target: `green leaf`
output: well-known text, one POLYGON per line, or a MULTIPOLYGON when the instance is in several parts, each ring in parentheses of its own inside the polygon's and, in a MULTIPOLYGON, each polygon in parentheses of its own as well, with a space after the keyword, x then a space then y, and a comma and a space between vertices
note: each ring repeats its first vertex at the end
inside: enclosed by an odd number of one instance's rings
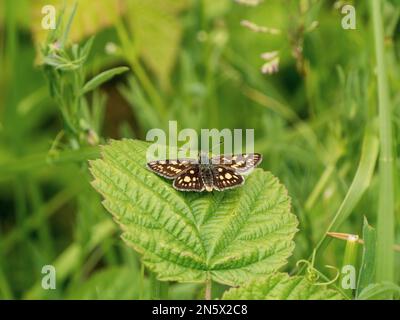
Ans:
POLYGON ((84 45, 83 44, 81 49, 80 50, 79 55, 85 62, 88 57, 90 53, 93 46, 94 40, 95 37, 93 36, 89 38, 84 45))
POLYGON ((286 259, 291 255, 294 245, 292 239, 297 229, 297 219, 290 211, 290 199, 285 189, 272 174, 259 169, 254 170, 242 187, 224 192, 202 193, 186 193, 177 191, 171 187, 171 182, 157 176, 147 169, 145 155, 148 144, 137 140, 113 141, 102 149, 103 158, 90 162, 91 171, 95 179, 92 184, 105 197, 104 204, 107 210, 111 212, 123 231, 122 237, 126 243, 142 254, 145 265, 157 274, 159 279, 184 282, 203 282, 207 279, 230 285, 238 285, 259 276, 273 272, 286 263, 286 259))
POLYGON ((363 289, 357 298, 359 300, 381 300, 388 299, 393 297, 393 295, 397 297, 398 300, 400 297, 400 287, 397 285, 393 283, 389 282, 383 282, 381 283, 376 283, 368 285, 367 287, 363 289))
POLYGON ((376 246, 376 233, 375 229, 371 227, 368 223, 367 219, 364 216, 363 235, 364 243, 362 259, 361 267, 360 267, 358 283, 357 288, 357 295, 366 287, 373 282, 375 274, 376 256, 375 258, 376 246))
POLYGON ((251 282, 240 288, 232 288, 223 295, 222 299, 229 300, 339 300, 343 299, 340 293, 325 286, 316 285, 312 283, 305 277, 301 276, 289 277, 289 275, 284 273, 276 273, 278 274, 271 275, 261 280, 254 280, 251 282))
POLYGON ((83 88, 81 93, 82 95, 88 92, 93 90, 102 84, 106 82, 115 76, 123 73, 129 70, 129 68, 127 67, 117 67, 103 72, 93 78, 86 83, 83 88))

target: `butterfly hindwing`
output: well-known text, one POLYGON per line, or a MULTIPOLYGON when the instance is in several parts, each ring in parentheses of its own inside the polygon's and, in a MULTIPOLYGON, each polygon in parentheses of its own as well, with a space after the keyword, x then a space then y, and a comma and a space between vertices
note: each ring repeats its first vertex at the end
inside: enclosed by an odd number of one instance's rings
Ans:
POLYGON ((202 177, 200 173, 200 169, 198 165, 193 165, 193 166, 181 174, 174 180, 173 185, 174 188, 180 191, 193 191, 200 192, 204 190, 205 186, 202 177))
POLYGON ((221 191, 227 189, 235 188, 236 187, 240 186, 245 182, 244 177, 237 173, 233 170, 224 166, 218 166, 218 165, 214 168, 213 173, 213 183, 214 189, 221 191))
POLYGON ((211 159, 212 163, 217 165, 221 165, 231 169, 238 173, 245 173, 257 166, 262 160, 261 154, 255 153, 251 153, 247 154, 223 155, 216 156, 211 159))
POLYGON ((191 159, 184 159, 172 160, 162 160, 152 161, 147 163, 148 168, 157 174, 166 178, 170 179, 174 179, 192 166, 195 160, 191 159))

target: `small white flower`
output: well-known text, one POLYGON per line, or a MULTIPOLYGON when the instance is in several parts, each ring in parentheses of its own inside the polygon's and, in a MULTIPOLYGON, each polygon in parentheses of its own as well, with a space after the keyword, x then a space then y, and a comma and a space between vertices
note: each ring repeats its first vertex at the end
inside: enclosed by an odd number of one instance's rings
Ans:
POLYGON ((263 26, 260 26, 248 20, 242 20, 241 23, 242 26, 245 27, 254 32, 266 33, 273 34, 273 35, 280 34, 281 32, 279 29, 271 28, 263 26))
POLYGON ((56 42, 51 43, 48 45, 50 53, 57 53, 61 48, 61 43, 58 41, 54 41, 56 42))
POLYGON ((249 6, 256 6, 260 4, 263 0, 235 0, 236 3, 249 6))
POLYGON ((105 51, 107 54, 112 55, 116 54, 116 53, 118 49, 117 45, 115 43, 111 42, 107 42, 105 46, 105 51))
POLYGON ((279 56, 278 56, 273 59, 265 63, 261 68, 261 72, 264 74, 273 74, 278 72, 279 70, 279 60, 280 62, 279 56))
POLYGON ((261 58, 265 60, 269 61, 274 58, 277 57, 279 52, 277 51, 273 51, 269 52, 266 52, 261 54, 261 58))

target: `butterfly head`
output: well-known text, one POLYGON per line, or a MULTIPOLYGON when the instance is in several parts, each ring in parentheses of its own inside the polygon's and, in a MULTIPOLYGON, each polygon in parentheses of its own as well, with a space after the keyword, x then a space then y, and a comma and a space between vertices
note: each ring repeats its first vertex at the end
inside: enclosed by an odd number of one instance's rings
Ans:
POLYGON ((201 151, 199 154, 199 164, 206 165, 210 164, 210 159, 207 152, 201 151))

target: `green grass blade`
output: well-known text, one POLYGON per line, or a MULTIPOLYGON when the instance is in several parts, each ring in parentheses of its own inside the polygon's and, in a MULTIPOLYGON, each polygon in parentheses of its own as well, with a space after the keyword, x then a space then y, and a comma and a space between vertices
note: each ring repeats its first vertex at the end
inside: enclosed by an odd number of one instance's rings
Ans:
POLYGON ((374 170, 376 163, 378 153, 379 145, 377 137, 367 128, 363 143, 359 165, 351 185, 345 197, 327 230, 323 235, 316 247, 316 250, 321 250, 325 246, 326 246, 331 239, 326 237, 326 233, 330 231, 338 230, 340 226, 349 216, 369 186, 374 170))
POLYGON ((72 24, 74 17, 75 17, 78 4, 78 1, 75 1, 70 15, 68 19, 66 27, 64 30, 64 32, 62 38, 61 46, 63 46, 65 45, 72 26, 72 24))
POLYGON ((376 245, 376 233, 375 229, 370 226, 366 218, 364 218, 363 235, 364 244, 363 251, 362 259, 357 286, 356 296, 357 298, 361 291, 374 281, 375 267, 376 263, 375 259, 376 245))
POLYGON ((379 190, 379 199, 377 225, 377 257, 376 278, 377 282, 394 280, 394 254, 392 249, 394 244, 394 175, 392 133, 392 123, 391 108, 387 75, 384 53, 384 31, 381 13, 382 0, 372 0, 371 7, 375 44, 377 67, 378 95, 379 105, 379 122, 380 142, 379 177, 380 181, 379 190))

